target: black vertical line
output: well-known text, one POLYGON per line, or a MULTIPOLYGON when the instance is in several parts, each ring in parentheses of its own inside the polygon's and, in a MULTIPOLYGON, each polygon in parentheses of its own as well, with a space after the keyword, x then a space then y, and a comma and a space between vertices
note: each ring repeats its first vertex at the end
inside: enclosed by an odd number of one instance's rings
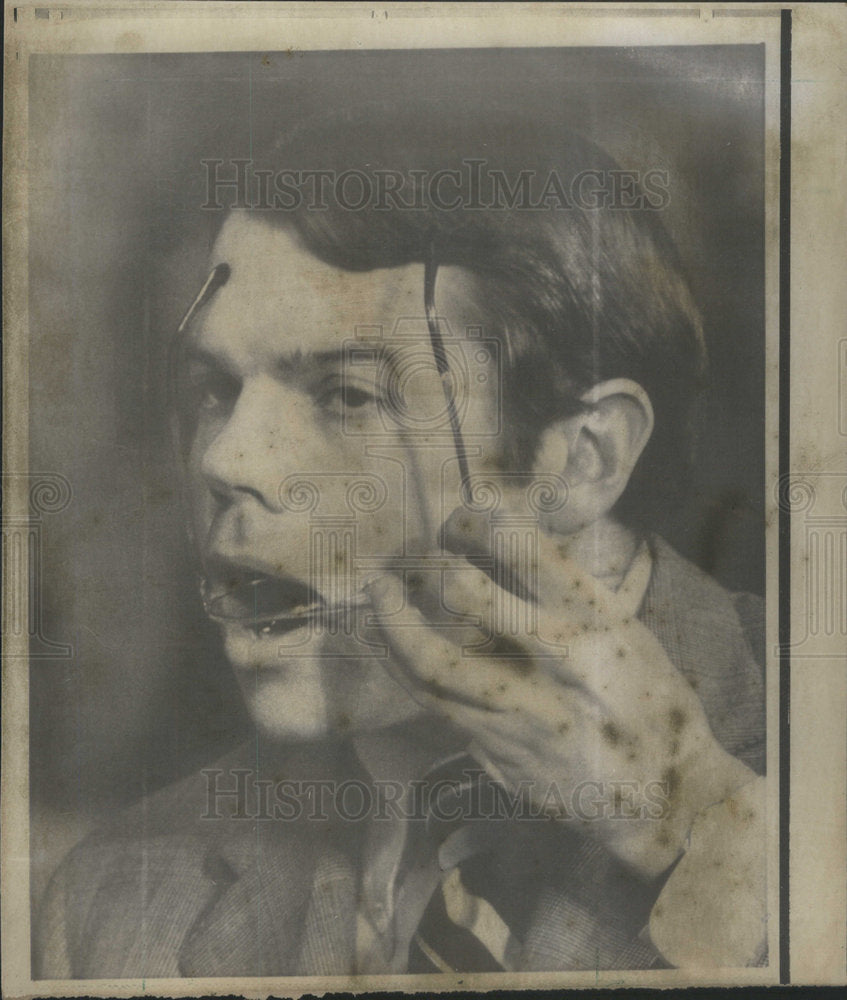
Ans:
MULTIPOLYGON (((789 505, 782 501, 778 514, 779 542, 779 768, 779 979, 782 984, 790 983, 789 900, 790 734, 790 603, 791 569, 790 562, 791 522, 789 505)), ((781 13, 780 64, 780 173, 779 274, 779 471, 780 483, 790 472, 790 237, 791 179, 791 67, 792 11, 784 8, 781 13)))

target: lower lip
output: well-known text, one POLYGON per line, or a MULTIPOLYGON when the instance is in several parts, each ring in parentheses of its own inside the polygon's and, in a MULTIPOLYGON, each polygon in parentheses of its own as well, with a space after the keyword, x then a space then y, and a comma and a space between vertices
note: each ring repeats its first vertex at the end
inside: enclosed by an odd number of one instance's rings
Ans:
POLYGON ((293 665, 304 657, 325 657, 330 654, 325 645, 326 640, 341 639, 350 626, 340 624, 335 629, 333 620, 327 621, 325 612, 320 615, 299 617, 286 621, 286 628, 258 627, 249 620, 217 619, 217 623, 222 629, 222 636, 228 659, 236 673, 247 677, 251 684, 276 684, 282 679, 290 678, 293 665))
POLYGON ((218 621, 228 661, 236 673, 245 674, 256 682, 270 682, 289 675, 293 664, 292 657, 296 658, 314 652, 313 647, 315 640, 320 641, 307 620, 283 632, 263 632, 252 627, 250 623, 231 620, 218 621))

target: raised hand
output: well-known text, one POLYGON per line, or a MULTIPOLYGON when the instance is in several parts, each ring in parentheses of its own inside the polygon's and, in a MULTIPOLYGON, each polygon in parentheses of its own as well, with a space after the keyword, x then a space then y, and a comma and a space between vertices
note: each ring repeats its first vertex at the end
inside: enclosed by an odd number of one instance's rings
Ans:
POLYGON ((530 787, 540 796, 554 784, 564 801, 585 781, 600 787, 662 788, 665 800, 660 810, 612 810, 585 825, 586 834, 599 837, 613 853, 647 878, 661 873, 680 855, 695 816, 752 779, 754 773, 720 747, 710 730, 697 694, 670 661, 655 635, 633 615, 626 593, 610 591, 569 559, 566 538, 538 533, 537 560, 528 576, 519 577, 514 567, 502 567, 496 575, 502 586, 481 568, 484 545, 472 520, 455 514, 444 527, 444 548, 465 553, 468 559, 457 568, 455 559, 408 581, 390 573, 371 582, 367 590, 392 654, 389 669, 423 707, 448 717, 472 738, 475 754, 494 779, 513 789, 530 787), (468 627, 438 625, 438 610, 466 617, 468 627), (499 628, 505 606, 511 627, 499 628))

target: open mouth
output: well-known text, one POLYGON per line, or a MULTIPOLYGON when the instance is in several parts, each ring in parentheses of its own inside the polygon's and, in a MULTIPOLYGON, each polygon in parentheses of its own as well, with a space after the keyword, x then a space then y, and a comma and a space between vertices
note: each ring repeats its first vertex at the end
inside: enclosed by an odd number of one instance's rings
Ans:
POLYGON ((340 619, 366 603, 366 595, 359 593, 348 599, 328 602, 313 588, 292 577, 270 575, 229 565, 225 567, 218 566, 212 574, 201 581, 201 593, 206 614, 215 621, 240 624, 259 635, 282 635, 308 624, 321 624, 333 631, 340 619))

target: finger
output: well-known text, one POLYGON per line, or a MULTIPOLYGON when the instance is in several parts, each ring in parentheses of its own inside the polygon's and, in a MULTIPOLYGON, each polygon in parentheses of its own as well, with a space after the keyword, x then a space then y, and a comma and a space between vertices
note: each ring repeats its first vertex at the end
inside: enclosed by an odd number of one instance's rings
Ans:
POLYGON ((459 509, 446 521, 442 531, 444 543, 454 549, 463 547, 480 566, 488 558, 487 571, 444 574, 443 604, 452 609, 473 611, 487 636, 480 650, 517 659, 528 658, 564 683, 579 686, 607 704, 631 696, 648 701, 660 685, 649 682, 667 674, 667 658, 656 647, 653 635, 632 615, 631 606, 583 570, 570 555, 569 538, 534 531, 535 560, 524 562, 522 579, 530 581, 530 589, 542 596, 539 602, 523 601, 515 594, 491 584, 493 553, 484 554, 491 525, 487 516, 459 509))
POLYGON ((507 539, 502 527, 508 524, 508 512, 498 517, 497 530, 489 514, 456 508, 442 525, 440 539, 442 547, 448 551, 465 556, 468 561, 496 582, 498 586, 523 600, 537 603, 551 610, 573 617, 577 625, 593 626, 600 619, 626 616, 617 612, 617 602, 612 592, 578 565, 572 556, 572 544, 569 536, 545 533, 537 523, 527 528, 525 518, 521 519, 520 530, 507 539))
POLYGON ((392 650, 386 666, 389 672, 418 702, 428 708, 445 714, 466 728, 476 730, 482 717, 472 714, 476 710, 486 715, 508 715, 514 718, 514 729, 508 728, 509 738, 533 739, 540 733, 551 729, 559 734, 564 715, 573 715, 584 709, 584 696, 547 670, 539 667, 531 655, 496 657, 462 648, 448 637, 434 630, 419 609, 406 603, 402 581, 392 576, 368 585, 372 606, 381 619, 377 624, 392 650))
POLYGON ((562 656, 567 653, 569 639, 580 632, 561 617, 548 621, 540 616, 538 606, 498 586, 485 572, 467 564, 458 566, 453 564, 434 571, 418 572, 406 576, 407 594, 431 627, 441 632, 467 652, 518 661, 562 656), (545 628, 538 628, 541 620, 545 628))
POLYGON ((538 595, 529 586, 531 577, 530 568, 521 564, 521 559, 514 554, 499 551, 498 539, 493 538, 490 514, 471 511, 465 508, 456 508, 442 526, 439 537, 439 543, 445 550, 465 557, 469 563, 479 569, 497 583, 503 590, 513 593, 521 600, 535 601, 538 595))
POLYGON ((444 700, 489 711, 499 711, 503 708, 497 705, 494 694, 500 679, 495 670, 483 660, 466 656, 458 644, 434 628, 419 609, 407 602, 402 581, 392 574, 367 583, 366 588, 372 607, 379 617, 375 623, 388 643, 393 654, 386 666, 392 674, 419 702, 427 707, 443 710, 444 700))
MULTIPOLYGON (((485 572, 469 567, 443 572, 441 580, 441 604, 448 612, 473 616, 480 638, 472 645, 478 650, 487 650, 492 656, 505 657, 514 660, 559 657, 567 654, 569 640, 579 634, 579 629, 561 615, 554 617, 545 615, 535 602, 523 600, 513 592, 501 589, 485 572)), ((465 639, 465 649, 472 648, 471 642, 465 639)))
POLYGON ((466 647, 488 646, 496 638, 508 643, 508 651, 517 654, 525 654, 532 651, 521 646, 521 639, 525 634, 534 642, 531 626, 536 616, 534 605, 499 587, 485 572, 465 563, 453 562, 434 570, 416 571, 405 576, 407 598, 423 615, 430 627, 446 635, 457 644, 466 647))

